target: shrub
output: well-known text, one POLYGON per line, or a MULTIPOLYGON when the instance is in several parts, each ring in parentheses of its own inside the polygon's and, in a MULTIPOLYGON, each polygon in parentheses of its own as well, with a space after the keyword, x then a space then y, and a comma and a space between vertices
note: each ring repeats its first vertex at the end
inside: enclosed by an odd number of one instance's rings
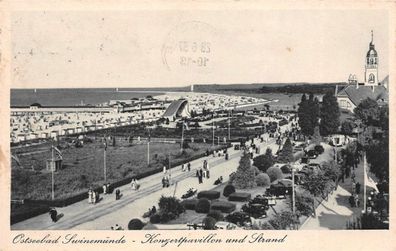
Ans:
POLYGON ((274 216, 276 217, 272 218, 274 219, 269 220, 269 223, 277 230, 283 230, 291 226, 291 224, 295 224, 293 225, 299 224, 299 220, 290 212, 288 211, 284 211, 274 216))
POLYGON ((274 157, 272 154, 272 150, 269 148, 267 148, 266 153, 258 156, 253 159, 253 164, 255 167, 256 165, 258 169, 264 172, 270 167, 274 164, 274 157))
POLYGON ((159 213, 157 213, 153 215, 150 217, 150 223, 155 224, 157 224, 161 222, 161 215, 160 217, 159 213))
POLYGON ((295 201, 296 208, 301 214, 307 216, 311 216, 314 211, 313 210, 313 198, 310 194, 306 192, 304 193, 298 193, 300 192, 296 193, 295 197, 296 203, 295 201))
POLYGON ((224 215, 220 212, 222 211, 216 210, 211 210, 207 215, 208 217, 212 217, 213 218, 217 221, 223 221, 224 219, 224 215))
POLYGON ((128 224, 128 230, 141 230, 144 226, 143 222, 139 219, 132 219, 128 224))
POLYGON ((160 200, 159 201, 159 208, 160 212, 165 213, 172 213, 176 215, 177 216, 185 211, 185 210, 180 201, 180 200, 174 197, 169 197, 161 196, 160 200))
POLYGON ((231 194, 228 199, 230 201, 237 201, 241 202, 243 201, 247 201, 251 199, 251 195, 250 193, 246 193, 236 192, 232 194, 231 194))
POLYGON ((195 210, 196 205, 198 201, 197 199, 191 199, 187 200, 183 200, 181 203, 186 210, 195 210))
POLYGON ((236 205, 233 203, 232 203, 225 201, 214 201, 211 206, 211 209, 214 210, 218 210, 224 213, 229 213, 235 210, 236 209, 236 205))
POLYGON ((215 219, 209 216, 204 218, 202 223, 204 231, 205 230, 213 230, 215 229, 216 221, 215 219))
POLYGON ((283 165, 281 168, 282 173, 287 174, 291 173, 291 170, 289 166, 287 165, 283 165))
POLYGON ((208 213, 210 209, 210 207, 211 205, 209 200, 205 198, 200 198, 202 199, 199 199, 196 205, 195 210, 198 213, 208 213))
POLYGON ((229 184, 225 186, 223 191, 223 195, 226 197, 228 197, 228 196, 236 191, 234 186, 230 184, 229 184))
POLYGON ((268 174, 265 173, 261 173, 257 175, 255 179, 256 179, 256 182, 258 186, 266 187, 270 185, 271 181, 270 180, 270 176, 269 178, 268 174))
POLYGON ((211 200, 220 198, 220 192, 218 191, 203 191, 199 192, 197 196, 199 198, 197 199, 205 198, 211 200))
POLYGON ((271 182, 276 181, 274 180, 282 179, 283 177, 282 170, 281 172, 280 168, 276 167, 270 167, 267 171, 267 173, 270 178, 271 182))
POLYGON ((314 149, 318 154, 318 155, 323 153, 324 151, 324 150, 323 146, 319 145, 316 145, 314 148, 314 149))

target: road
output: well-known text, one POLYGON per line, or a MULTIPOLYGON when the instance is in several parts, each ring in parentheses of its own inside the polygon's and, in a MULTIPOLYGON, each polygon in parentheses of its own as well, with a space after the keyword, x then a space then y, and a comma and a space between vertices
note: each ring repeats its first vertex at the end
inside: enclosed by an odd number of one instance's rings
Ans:
MULTIPOLYGON (((174 184, 167 188, 162 188, 161 180, 163 176, 162 172, 139 180, 141 187, 139 191, 132 190, 128 184, 119 188, 123 196, 119 200, 115 201, 115 194, 100 196, 103 198, 96 205, 88 204, 87 199, 62 208, 57 208, 58 214, 64 214, 56 223, 52 222, 48 214, 44 214, 15 224, 11 226, 11 230, 42 230, 46 229, 51 230, 81 229, 86 230, 105 230, 117 224, 126 229, 129 221, 134 218, 142 218, 143 213, 154 205, 158 206, 158 201, 161 196, 175 196, 179 198, 191 187, 197 188, 199 191, 211 189, 215 187, 213 183, 221 175, 226 183, 229 178, 229 174, 236 170, 239 162, 242 151, 235 150, 231 148, 228 150, 230 159, 226 161, 223 157, 206 157, 191 162, 191 172, 182 172, 180 166, 172 169, 171 173, 174 184), (204 159, 208 160, 210 168, 210 179, 204 179, 203 184, 198 184, 198 180, 195 176, 196 169, 201 167, 204 159)), ((262 155, 267 147, 271 147, 274 153, 278 148, 273 138, 271 141, 261 143, 256 139, 255 144, 260 146, 262 155)), ((281 127, 283 132, 288 126, 281 127)))

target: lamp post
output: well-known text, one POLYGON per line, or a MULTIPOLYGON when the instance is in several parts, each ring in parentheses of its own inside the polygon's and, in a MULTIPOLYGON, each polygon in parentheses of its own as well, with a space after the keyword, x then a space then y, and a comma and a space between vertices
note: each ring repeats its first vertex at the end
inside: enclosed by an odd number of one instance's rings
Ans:
POLYGON ((212 125, 212 146, 214 146, 214 140, 215 136, 213 135, 215 134, 214 129, 214 118, 213 116, 212 125))
POLYGON ((291 165, 292 177, 292 212, 294 217, 295 213, 295 177, 294 173, 295 175, 295 170, 293 166, 291 164, 290 167, 291 165))

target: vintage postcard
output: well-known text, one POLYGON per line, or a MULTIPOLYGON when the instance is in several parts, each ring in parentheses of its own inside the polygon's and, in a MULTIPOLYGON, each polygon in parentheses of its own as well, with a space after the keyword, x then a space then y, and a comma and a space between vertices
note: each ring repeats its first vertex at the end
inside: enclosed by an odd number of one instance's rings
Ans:
POLYGON ((0 64, 1 96, 0 121, 1 233, 0 250, 175 250, 238 250, 242 248, 257 250, 395 250, 394 210, 391 165, 394 159, 392 133, 395 75, 395 1, 339 1, 331 3, 320 1, 287 1, 283 2, 243 1, 26 1, 0 1, 0 64))

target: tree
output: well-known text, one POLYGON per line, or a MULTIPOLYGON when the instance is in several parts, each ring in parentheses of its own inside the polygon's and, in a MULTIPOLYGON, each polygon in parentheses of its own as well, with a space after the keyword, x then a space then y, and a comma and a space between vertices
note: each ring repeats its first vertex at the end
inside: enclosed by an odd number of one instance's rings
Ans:
POLYGON ((331 93, 326 93, 328 94, 325 94, 322 101, 322 105, 320 111, 320 131, 321 135, 326 136, 333 134, 337 132, 340 125, 340 112, 337 100, 335 96, 331 93))
POLYGON ((320 144, 322 140, 320 133, 320 130, 318 126, 317 125, 314 129, 314 132, 312 136, 312 143, 314 143, 316 145, 320 145, 320 144))
POLYGON ((280 230, 284 230, 291 227, 292 225, 296 225, 300 223, 299 221, 291 212, 287 211, 283 211, 280 213, 275 215, 275 217, 268 222, 274 227, 274 229, 280 230))
POLYGON ((255 179, 254 169, 252 168, 250 160, 250 155, 246 150, 240 160, 239 165, 236 172, 232 173, 230 176, 230 184, 234 185, 237 188, 241 189, 252 188, 256 186, 255 179))
POLYGON ((290 138, 287 138, 283 146, 278 158, 279 161, 285 163, 290 163, 294 161, 293 151, 293 147, 290 138))
POLYGON ((311 195, 306 192, 297 192, 295 197, 296 209, 302 214, 300 215, 310 216, 312 215, 314 211, 313 204, 313 199, 311 195))
POLYGON ((267 171, 267 173, 270 178, 271 182, 275 181, 276 180, 282 179, 283 178, 283 174, 280 168, 276 167, 270 167, 267 171))
POLYGON ((380 118, 380 109, 377 102, 372 99, 368 98, 364 100, 354 109, 355 116, 360 119, 361 119, 363 123, 367 126, 374 126, 378 125, 378 122, 380 118))
POLYGON ((302 132, 306 135, 308 134, 307 123, 307 99, 305 94, 303 94, 301 100, 301 101, 298 105, 298 109, 297 113, 298 117, 298 122, 302 132))
POLYGON ((313 202, 314 213, 314 215, 316 211, 315 206, 315 197, 321 195, 323 195, 323 191, 325 191, 326 187, 327 180, 320 172, 316 172, 312 171, 305 177, 303 185, 302 183, 303 188, 307 190, 313 197, 312 204, 313 202))
POLYGON ((261 155, 258 156, 253 159, 253 165, 257 167, 260 171, 265 172, 266 172, 266 170, 274 164, 274 157, 272 154, 272 150, 269 148, 267 148, 265 154, 261 155))
POLYGON ((314 132, 314 128, 318 125, 319 109, 319 102, 317 98, 313 96, 312 92, 307 100, 305 93, 304 96, 303 94, 300 104, 299 102, 298 114, 298 118, 299 118, 298 122, 302 132, 305 135, 312 135, 314 132))
POLYGON ((353 131, 353 130, 356 126, 357 125, 353 122, 349 120, 346 120, 342 122, 341 127, 341 132, 345 135, 351 135, 353 131))
POLYGON ((367 161, 370 165, 370 172, 371 172, 381 181, 387 181, 389 178, 389 138, 387 137, 383 137, 380 141, 376 142, 374 141, 372 142, 366 147, 367 161))
POLYGON ((216 220, 213 218, 209 216, 208 216, 204 218, 202 223, 204 231, 205 230, 215 230, 216 220))

